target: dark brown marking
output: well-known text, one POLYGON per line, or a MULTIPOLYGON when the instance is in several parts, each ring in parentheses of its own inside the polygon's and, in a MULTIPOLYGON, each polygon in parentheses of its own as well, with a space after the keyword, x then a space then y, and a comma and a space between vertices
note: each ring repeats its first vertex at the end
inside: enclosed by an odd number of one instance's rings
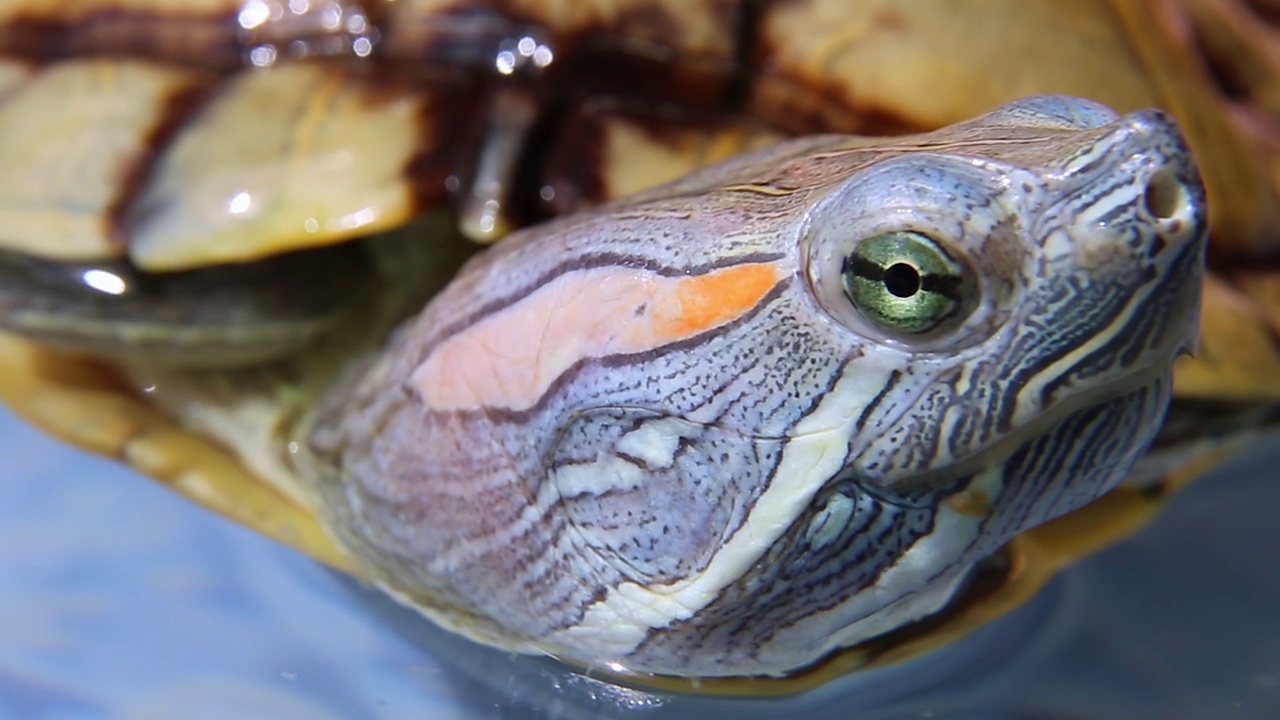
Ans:
POLYGON ((892 8, 883 8, 874 13, 872 20, 872 25, 876 27, 878 32, 900 32, 905 29, 908 28, 909 24, 905 17, 898 11, 892 8))
MULTIPOLYGON (((923 132, 931 128, 925 123, 905 116, 894 109, 853 104, 843 97, 844 89, 837 80, 820 80, 776 70, 759 72, 745 112, 762 118, 771 125, 791 134, 814 134, 826 132, 840 132, 864 135, 897 135, 923 132)), ((759 57, 767 57, 768 51, 762 45, 759 57)), ((767 64, 765 60, 756 60, 759 65, 767 64)))
POLYGON ((120 6, 84 13, 76 17, 65 17, 55 12, 19 15, 0 22, 0 55, 46 62, 74 57, 101 56, 151 59, 219 71, 230 71, 242 66, 242 49, 236 34, 236 17, 232 14, 202 15, 193 13, 132 10, 120 6))
POLYGON ((456 191, 465 191, 470 188, 478 155, 484 139, 482 132, 485 124, 475 122, 484 99, 468 87, 458 84, 441 85, 436 86, 436 95, 425 104, 418 119, 420 144, 405 168, 404 174, 409 180, 415 208, 423 210, 438 206, 450 196, 452 183, 457 183, 456 191))
POLYGON ((158 119, 142 143, 143 150, 121 172, 115 195, 107 206, 105 215, 110 241, 123 252, 129 242, 126 228, 136 223, 131 217, 137 210, 133 203, 145 187, 160 155, 190 118, 206 105, 221 87, 212 75, 194 78, 190 83, 172 93, 164 101, 158 115, 158 119))
POLYGON ((554 126, 546 142, 541 185, 530 190, 538 191, 543 184, 555 192, 553 197, 542 206, 549 216, 575 212, 614 199, 607 180, 612 169, 606 164, 612 160, 605 154, 610 125, 619 124, 641 132, 653 145, 678 155, 698 150, 697 143, 707 144, 715 136, 734 135, 741 138, 746 151, 750 142, 764 133, 767 128, 748 118, 701 111, 672 104, 612 96, 590 98, 569 109, 554 126))
MULTIPOLYGON (((381 58, 393 63, 437 64, 461 68, 487 81, 525 83, 577 96, 602 93, 667 100, 696 107, 717 108, 723 103, 736 68, 732 41, 727 38, 723 48, 680 47, 680 18, 667 14, 653 2, 633 1, 611 22, 599 22, 571 28, 553 26, 515 8, 513 3, 502 0, 461 0, 429 14, 417 13, 407 4, 389 11, 382 32, 381 58), (543 69, 528 64, 508 78, 496 73, 493 62, 499 50, 526 35, 551 48, 555 59, 543 69)), ((732 31, 739 3, 733 0, 716 0, 691 6, 691 12, 701 11, 725 29, 726 39, 732 31)))
POLYGON ((595 100, 578 105, 565 115, 563 120, 553 131, 554 137, 546 144, 547 150, 544 161, 543 184, 555 194, 542 202, 542 209, 549 215, 566 214, 598 204, 605 199, 604 183, 605 143, 604 113, 618 104, 616 100, 595 100))

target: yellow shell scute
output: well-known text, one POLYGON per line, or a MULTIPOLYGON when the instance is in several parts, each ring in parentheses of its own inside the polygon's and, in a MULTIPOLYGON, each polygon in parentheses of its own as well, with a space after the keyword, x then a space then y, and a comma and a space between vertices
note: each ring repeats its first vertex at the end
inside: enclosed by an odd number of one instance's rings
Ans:
POLYGON ((425 94, 389 92, 380 97, 352 72, 318 63, 299 63, 238 75, 191 121, 159 159, 147 186, 122 218, 133 262, 146 271, 172 271, 230 262, 244 262, 304 248, 330 244, 400 226, 414 215, 413 194, 405 173, 422 141, 425 94))
POLYGON ((111 212, 122 191, 130 184, 130 175, 150 156, 149 143, 171 99, 202 81, 202 74, 149 62, 90 59, 60 62, 32 75, 11 64, 0 75, 0 90, 7 86, 9 94, 0 101, 0 218, 0 247, 54 260, 83 261, 124 254, 124 242, 112 232, 111 212))
POLYGON ((1091 97, 1121 112, 1150 105, 1156 100, 1140 68, 1127 55, 1127 42, 1103 1, 1091 0, 1067 3, 1014 0, 957 3, 950 0, 898 3, 885 0, 851 3, 846 0, 799 0, 770 6, 765 10, 760 35, 770 48, 770 58, 760 77, 752 108, 770 118, 820 117, 856 131, 885 120, 911 127, 937 127, 969 117, 1020 96, 1044 93, 1065 93, 1091 97))
POLYGON ((97 362, 47 351, 13 335, 0 332, 0 365, 6 369, 0 380, 0 399, 12 410, 49 433, 86 450, 122 460, 200 504, 341 570, 351 568, 346 554, 334 545, 309 508, 295 504, 255 477, 222 448, 182 429, 124 386, 115 372, 97 362))

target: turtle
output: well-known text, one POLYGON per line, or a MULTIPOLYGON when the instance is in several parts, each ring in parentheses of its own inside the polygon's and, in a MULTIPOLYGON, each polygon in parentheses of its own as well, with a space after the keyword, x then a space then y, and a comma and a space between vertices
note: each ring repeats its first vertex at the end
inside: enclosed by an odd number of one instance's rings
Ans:
MULTIPOLYGON (((67 7, 19 2, 0 12, 0 148, 10 201, 0 213, 0 395, 9 407, 68 442, 122 459, 195 500, 386 590, 458 633, 508 649, 551 654, 632 681, 704 691, 790 693, 838 673, 911 656, 958 636, 1025 600, 1063 565, 1134 530, 1178 487, 1275 418, 1280 391, 1280 285, 1275 271, 1274 32, 1235 2, 954 3, 710 2, 297 3, 212 1, 190 8, 106 0, 67 7), (1099 161, 1070 210, 1126 229, 1131 245, 1099 245, 1090 261, 1095 274, 1144 268, 1157 281, 1121 299, 1131 334, 1159 347, 1139 382, 1111 350, 1040 396, 1046 405, 1110 371, 1128 393, 1095 418, 1080 406, 1070 420, 1088 437, 1048 465, 1088 476, 1067 493, 1020 496, 1030 510, 1013 522, 995 474, 973 472, 962 483, 909 452, 939 426, 898 426, 881 465, 844 467, 819 482, 789 471, 790 506, 765 498, 765 483, 715 506, 715 488, 681 496, 675 457, 739 482, 808 433, 742 424, 765 405, 819 411, 830 396, 853 403, 809 422, 848 422, 888 412, 931 359, 968 357, 945 343, 960 336, 969 347, 1036 325, 1029 285, 1059 277, 1019 270, 1017 242, 989 256, 944 234, 944 223, 1008 234, 991 207, 1025 222, 1032 200, 1059 192, 1073 153, 1099 161), (823 565, 796 553, 848 547, 868 514, 884 517, 886 539, 867 546, 905 568, 908 547, 946 548, 964 557, 885 612, 866 612, 869 595, 827 601, 844 613, 861 601, 861 625, 814 612, 808 634, 791 631, 805 603, 824 603, 823 565), (611 400, 548 430, 499 437, 589 383, 627 383, 622 361, 686 363, 663 398, 747 385, 714 421, 611 400), (383 446, 403 411, 396 388, 417 382, 419 396, 457 426, 488 426, 483 440, 431 436, 459 489, 422 524, 412 488, 392 482, 423 462, 383 446), (832 363, 855 365, 851 352, 809 355, 795 315, 752 338, 766 309, 810 297, 821 327, 872 339, 899 360, 923 337, 925 351, 903 366, 861 364, 869 387, 842 387, 832 363), (497 569, 464 550, 549 502, 562 519, 555 542, 578 543, 557 565, 509 558, 497 569), (895 206, 876 182, 915 188, 910 207, 944 207, 919 227, 876 227, 856 250, 839 233, 883 221, 833 212, 828 196, 868 205, 854 185, 895 206), (669 353, 690 353, 724 326, 744 342, 715 348, 702 365, 645 348, 659 336, 623 338, 631 352, 594 342, 638 319, 666 323, 669 353), (602 529, 610 500, 591 486, 605 477, 650 527, 669 514, 663 533, 627 536, 629 522, 602 529), (935 518, 1007 525, 965 548, 945 543, 935 518), (725 528, 752 519, 752 534, 770 517, 791 541, 746 551, 725 528), (810 241, 772 250, 747 228, 801 218, 810 241), (491 467, 532 452, 542 474, 503 487, 491 467), (1161 371, 1189 341, 1197 288, 1205 294, 1195 360, 1178 359, 1172 389, 1161 371), (1210 273, 1198 266, 1206 200, 1174 123, 1182 126, 1207 185, 1210 273), (785 381, 731 364, 758 352, 797 365, 785 381), (928 298, 945 318, 902 329, 902 297, 928 298), (431 541, 459 548, 444 575, 405 549, 431 541), (498 314, 528 300, 581 317, 599 337, 552 316, 498 314), (681 596, 647 592, 655 577, 686 586, 681 596), (690 600, 717 578, 720 605, 690 600), (632 280, 656 294, 626 307, 632 280), (996 189, 981 169, 1025 182, 996 189), (730 263, 714 248, 758 249, 730 263), (512 341, 480 360, 465 349, 512 341), (614 288, 619 296, 582 299, 590 289, 614 288), (581 608, 575 620, 557 615, 557 603, 581 608), (669 527, 702 511, 706 525, 669 527), (501 243, 480 253, 462 237, 501 243), (622 233, 610 254, 591 245, 622 233), (672 297, 698 312, 672 316, 672 297)), ((1008 434, 1026 420, 1011 408, 1001 433, 1021 438, 1025 461, 1071 434, 1061 426, 1008 434)), ((1077 352, 1106 336, 1083 312, 1055 321, 1052 332, 1079 329, 1077 352)), ((975 439, 990 408, 975 404, 945 423, 975 439)), ((1108 234, 1066 230, 1076 244, 1108 234)))

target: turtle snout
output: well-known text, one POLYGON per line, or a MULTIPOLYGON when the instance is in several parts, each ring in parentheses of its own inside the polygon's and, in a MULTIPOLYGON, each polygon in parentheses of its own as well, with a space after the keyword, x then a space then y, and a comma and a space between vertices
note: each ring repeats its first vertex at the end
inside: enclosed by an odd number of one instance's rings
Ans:
POLYGON ((1126 115, 1081 137, 1084 145, 1064 165, 1062 191, 1046 213, 1045 231, 1060 221, 1071 237, 1075 263, 1084 268, 1105 272, 1119 265, 1167 267, 1174 257, 1188 253, 1202 253, 1207 240, 1207 212, 1205 191, 1194 158, 1171 114, 1158 110, 1143 110, 1126 115))
MULTIPOLYGON (((1193 155, 1172 115, 1160 110, 1142 110, 1120 119, 1119 142, 1125 160, 1120 165, 1129 167, 1138 193, 1133 207, 1134 227, 1131 236, 1148 249, 1148 261, 1156 271, 1166 296, 1164 306, 1182 318, 1185 328, 1179 331, 1175 321, 1165 334, 1181 353, 1195 348, 1201 283, 1208 236, 1208 213, 1205 189, 1193 155)), ((1152 302, 1152 311, 1162 304, 1152 302)))
POLYGON ((1190 149, 1172 116, 1162 110, 1145 110, 1132 113, 1117 121, 1118 128, 1115 132, 1116 157, 1120 158, 1118 181, 1133 183, 1137 196, 1133 209, 1136 221, 1152 234, 1168 244, 1203 243, 1207 232, 1206 196, 1202 180, 1190 149))
POLYGON ((1178 351, 1194 346, 1207 239, 1207 211, 1204 189, 1193 156, 1173 118, 1161 110, 1146 110, 1132 113, 1081 135, 1081 148, 1066 160, 1060 188, 1037 225, 1048 267, 1046 274, 1056 293, 1072 298, 1072 311, 1092 318, 1092 330, 1127 347, 1125 367, 1152 367, 1171 362, 1178 351))
POLYGON ((1158 110, 1142 110, 1117 120, 1112 155, 1117 160, 1112 179, 1119 191, 1118 196, 1129 198, 1117 204, 1110 226, 1118 245, 1127 247, 1132 264, 1152 270, 1155 281, 1135 290, 1134 298, 1151 317, 1165 316, 1167 321, 1151 323, 1152 348, 1172 349, 1177 354, 1193 351, 1196 345, 1201 283, 1208 236, 1208 218, 1205 189, 1191 151, 1171 114, 1158 110))

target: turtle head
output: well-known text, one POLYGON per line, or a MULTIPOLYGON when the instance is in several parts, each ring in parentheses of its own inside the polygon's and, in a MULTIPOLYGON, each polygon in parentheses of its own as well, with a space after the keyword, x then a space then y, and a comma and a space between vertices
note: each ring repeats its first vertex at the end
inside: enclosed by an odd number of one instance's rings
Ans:
MULTIPOLYGON (((1170 116, 1154 109, 1119 116, 1093 102, 1045 96, 1021 101, 970 122, 922 137, 881 145, 879 157, 849 160, 856 167, 808 212, 797 233, 803 288, 814 302, 796 308, 795 324, 831 325, 829 352, 843 360, 840 369, 787 432, 788 443, 771 481, 809 476, 793 486, 804 499, 781 514, 789 520, 749 575, 753 584, 781 589, 742 600, 760 631, 740 630, 739 657, 790 657, 864 640, 942 608, 969 567, 1019 533, 1090 502, 1115 486, 1155 438, 1170 399, 1172 362, 1195 342, 1207 230, 1205 194, 1188 148, 1170 116)), ((740 612, 718 599, 723 622, 740 612)), ((828 146, 822 158, 841 154, 828 146)))
MULTIPOLYGON (((844 471, 861 483, 892 494, 935 490, 1048 433, 1061 443, 1062 461, 1077 456, 1092 471, 1109 466, 1095 453, 1113 453, 1122 469, 1150 438, 1167 395, 1172 360, 1194 342, 1207 231, 1204 193, 1187 148, 1169 115, 1152 109, 1120 117, 1093 102, 1043 96, 1014 103, 986 116, 915 141, 919 149, 865 164, 813 208, 800 240, 805 280, 819 310, 844 330, 849 409, 858 414, 844 471), (1122 396, 1122 407, 1139 412, 1125 426, 1097 427, 1098 438, 1056 436, 1051 427, 1090 408, 1111 407, 1122 396), (1122 452, 1115 438, 1132 439, 1122 452)), ((1109 487, 1116 473, 1071 472, 1055 461, 1068 505, 1079 504, 1109 487)), ((841 394, 836 385, 825 402, 841 394)))
POLYGON ((375 361, 322 404, 309 446, 320 460, 313 477, 336 531, 382 581, 447 624, 491 642, 647 672, 703 676, 781 673, 944 608, 975 564, 1017 533, 1097 497, 1118 482, 1154 435, 1169 397, 1171 364, 1194 331, 1205 239, 1204 194, 1184 143, 1167 115, 1150 111, 1120 117, 1095 104, 1067 98, 1032 98, 933 134, 880 140, 830 136, 786 142, 614 205, 519 233, 472 263, 375 361))

